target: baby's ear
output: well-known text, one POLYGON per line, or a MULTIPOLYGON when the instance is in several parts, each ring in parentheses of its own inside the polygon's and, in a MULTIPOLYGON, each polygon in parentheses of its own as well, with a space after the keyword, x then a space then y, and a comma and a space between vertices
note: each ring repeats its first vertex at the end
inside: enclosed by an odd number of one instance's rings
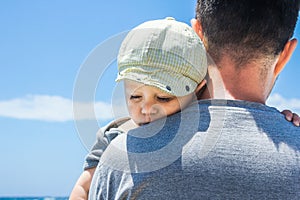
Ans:
POLYGON ((199 83, 195 90, 195 94, 199 94, 201 90, 203 90, 206 85, 206 81, 204 78, 202 82, 201 80, 201 83, 199 83))
POLYGON ((194 92, 197 98, 197 100, 200 100, 202 97, 202 95, 206 87, 206 83, 207 81, 205 79, 201 82, 200 82, 194 92))
POLYGON ((204 78, 198 85, 195 91, 197 94, 206 84, 207 82, 204 78))

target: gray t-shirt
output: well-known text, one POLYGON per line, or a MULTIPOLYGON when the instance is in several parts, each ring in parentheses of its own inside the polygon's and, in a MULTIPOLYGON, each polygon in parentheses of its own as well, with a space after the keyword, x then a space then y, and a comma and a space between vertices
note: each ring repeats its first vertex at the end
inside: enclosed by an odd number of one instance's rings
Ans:
POLYGON ((115 137, 121 134, 126 133, 128 129, 129 130, 137 127, 132 120, 128 117, 124 117, 113 121, 109 123, 105 126, 99 129, 99 130, 96 135, 96 141, 87 155, 86 155, 83 167, 85 169, 84 170, 96 167, 97 166, 100 159, 100 158, 108 145, 115 137))
POLYGON ((90 189, 89 198, 93 199, 300 199, 300 128, 285 120, 284 116, 276 109, 261 104, 242 101, 216 100, 205 100, 192 105, 180 113, 171 116, 166 119, 159 120, 133 130, 114 139, 102 156, 96 169, 90 189))

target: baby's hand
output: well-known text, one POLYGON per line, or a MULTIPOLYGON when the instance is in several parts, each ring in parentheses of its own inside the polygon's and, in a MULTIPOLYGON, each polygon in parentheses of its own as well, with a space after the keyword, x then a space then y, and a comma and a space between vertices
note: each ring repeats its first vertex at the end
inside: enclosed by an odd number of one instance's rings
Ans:
POLYGON ((285 115, 286 120, 291 121, 289 122, 293 122, 294 125, 299 127, 300 123, 300 117, 295 113, 293 113, 289 110, 283 110, 281 113, 285 115))

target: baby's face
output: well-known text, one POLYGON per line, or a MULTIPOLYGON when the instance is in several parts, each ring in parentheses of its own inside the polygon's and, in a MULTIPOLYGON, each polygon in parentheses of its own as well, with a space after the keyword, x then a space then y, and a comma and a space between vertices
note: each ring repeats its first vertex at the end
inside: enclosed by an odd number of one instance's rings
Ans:
POLYGON ((142 125, 158 119, 175 113, 181 110, 187 106, 193 99, 194 94, 193 93, 189 95, 180 97, 173 96, 169 94, 162 91, 155 87, 145 85, 141 83, 129 80, 124 80, 125 92, 125 96, 127 104, 129 114, 133 121, 138 125, 142 125))

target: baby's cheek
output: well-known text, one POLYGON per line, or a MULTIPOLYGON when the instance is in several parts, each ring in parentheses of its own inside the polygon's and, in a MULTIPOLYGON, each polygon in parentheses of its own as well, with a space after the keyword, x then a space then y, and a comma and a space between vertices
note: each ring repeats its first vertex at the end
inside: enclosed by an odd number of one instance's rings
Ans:
POLYGON ((131 118, 136 117, 137 118, 139 114, 139 108, 136 106, 132 105, 128 105, 127 108, 128 108, 128 112, 131 118))
POLYGON ((165 117, 166 116, 171 115, 179 111, 180 111, 180 106, 178 105, 173 105, 169 107, 165 109, 164 109, 163 113, 165 117))

